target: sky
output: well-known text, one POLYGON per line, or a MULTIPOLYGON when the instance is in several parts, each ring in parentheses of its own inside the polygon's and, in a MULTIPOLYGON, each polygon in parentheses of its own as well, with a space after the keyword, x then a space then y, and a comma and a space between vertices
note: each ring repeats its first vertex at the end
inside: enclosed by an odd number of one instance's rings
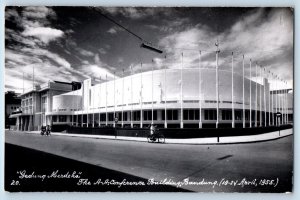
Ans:
POLYGON ((294 11, 290 8, 239 8, 211 7, 207 8, 195 7, 6 7, 5 14, 5 91, 11 90, 22 93, 24 82, 24 88, 32 87, 34 70, 34 84, 40 84, 50 81, 82 81, 91 77, 95 84, 111 79, 129 75, 131 65, 134 73, 153 69, 172 68, 196 68, 200 66, 204 68, 216 68, 216 42, 219 46, 219 70, 231 70, 232 54, 235 73, 242 73, 243 54, 245 67, 245 76, 250 77, 250 58, 252 65, 251 75, 253 80, 261 80, 261 76, 255 74, 255 65, 261 66, 266 71, 275 74, 265 73, 264 77, 269 77, 271 84, 271 89, 275 87, 275 79, 270 77, 278 76, 280 80, 287 81, 286 85, 279 81, 276 88, 292 88, 293 84, 294 26, 294 11), (163 51, 162 55, 139 46, 144 41, 149 42, 163 51), (140 38, 134 36, 103 16, 103 14, 125 27, 140 38))

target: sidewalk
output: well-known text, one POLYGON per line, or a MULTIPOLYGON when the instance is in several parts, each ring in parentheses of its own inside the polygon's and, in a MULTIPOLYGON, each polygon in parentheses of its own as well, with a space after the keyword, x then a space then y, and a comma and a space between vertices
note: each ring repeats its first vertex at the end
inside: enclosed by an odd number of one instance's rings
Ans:
MULTIPOLYGON (((165 139, 165 143, 174 144, 226 144, 241 143, 245 143, 263 141, 271 140, 287 136, 293 134, 293 129, 287 129, 285 130, 278 131, 257 135, 243 136, 225 137, 221 137, 201 138, 179 139, 171 139, 167 138, 165 139)), ((59 136, 79 137, 86 138, 104 139, 119 140, 123 140, 132 141, 147 142, 147 138, 141 137, 130 137, 120 136, 114 137, 116 136, 99 135, 79 134, 63 133, 57 132, 53 132, 52 135, 59 136)), ((28 132, 26 133, 40 134, 40 131, 30 131, 32 132, 28 132)))

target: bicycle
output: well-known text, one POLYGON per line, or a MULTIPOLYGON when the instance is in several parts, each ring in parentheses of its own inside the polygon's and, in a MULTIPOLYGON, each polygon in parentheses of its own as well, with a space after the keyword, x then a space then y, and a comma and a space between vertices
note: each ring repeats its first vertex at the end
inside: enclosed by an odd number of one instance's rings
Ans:
POLYGON ((147 139, 148 143, 155 143, 153 142, 161 143, 165 143, 165 136, 162 134, 158 132, 160 131, 156 130, 155 131, 152 135, 148 135, 147 139))

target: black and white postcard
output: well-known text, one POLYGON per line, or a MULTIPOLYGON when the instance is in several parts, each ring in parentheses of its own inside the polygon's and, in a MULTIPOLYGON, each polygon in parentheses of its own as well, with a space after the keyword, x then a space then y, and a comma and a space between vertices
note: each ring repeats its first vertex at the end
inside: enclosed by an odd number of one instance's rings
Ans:
POLYGON ((109 7, 6 6, 5 14, 5 190, 9 192, 109 192, 158 192, 293 193, 294 119, 294 9, 290 7, 109 7))

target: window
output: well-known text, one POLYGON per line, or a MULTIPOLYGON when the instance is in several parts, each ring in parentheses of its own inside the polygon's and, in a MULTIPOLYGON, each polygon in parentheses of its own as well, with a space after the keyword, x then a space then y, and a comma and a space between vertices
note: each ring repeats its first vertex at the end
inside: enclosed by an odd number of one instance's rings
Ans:
POLYGON ((140 119, 140 111, 133 111, 133 121, 139 121, 140 119))
POLYGON ((232 120, 232 110, 222 110, 222 120, 232 120))
MULTIPOLYGON (((178 110, 167 110, 167 120, 178 120, 178 110)), ((165 120, 165 110, 162 110, 162 120, 165 120)))
POLYGON ((215 110, 204 110, 204 116, 205 120, 216 120, 217 118, 217 111, 215 110))
POLYGON ((67 120, 67 116, 63 115, 64 116, 59 116, 59 122, 66 122, 67 120))
MULTIPOLYGON (((149 111, 144 111, 143 113, 144 117, 143 115, 145 121, 149 121, 152 120, 152 110, 147 110, 149 111)), ((153 120, 157 120, 157 112, 155 109, 153 112, 153 120)))
POLYGON ((242 111, 240 110, 235 110, 235 120, 242 120, 242 111))
POLYGON ((103 121, 101 122, 106 121, 106 114, 105 113, 101 113, 100 116, 100 121, 103 121))
POLYGON ((114 113, 108 113, 108 121, 114 121, 114 113))
POLYGON ((185 109, 187 110, 183 110, 183 119, 186 120, 199 120, 199 110, 197 109, 185 109))

